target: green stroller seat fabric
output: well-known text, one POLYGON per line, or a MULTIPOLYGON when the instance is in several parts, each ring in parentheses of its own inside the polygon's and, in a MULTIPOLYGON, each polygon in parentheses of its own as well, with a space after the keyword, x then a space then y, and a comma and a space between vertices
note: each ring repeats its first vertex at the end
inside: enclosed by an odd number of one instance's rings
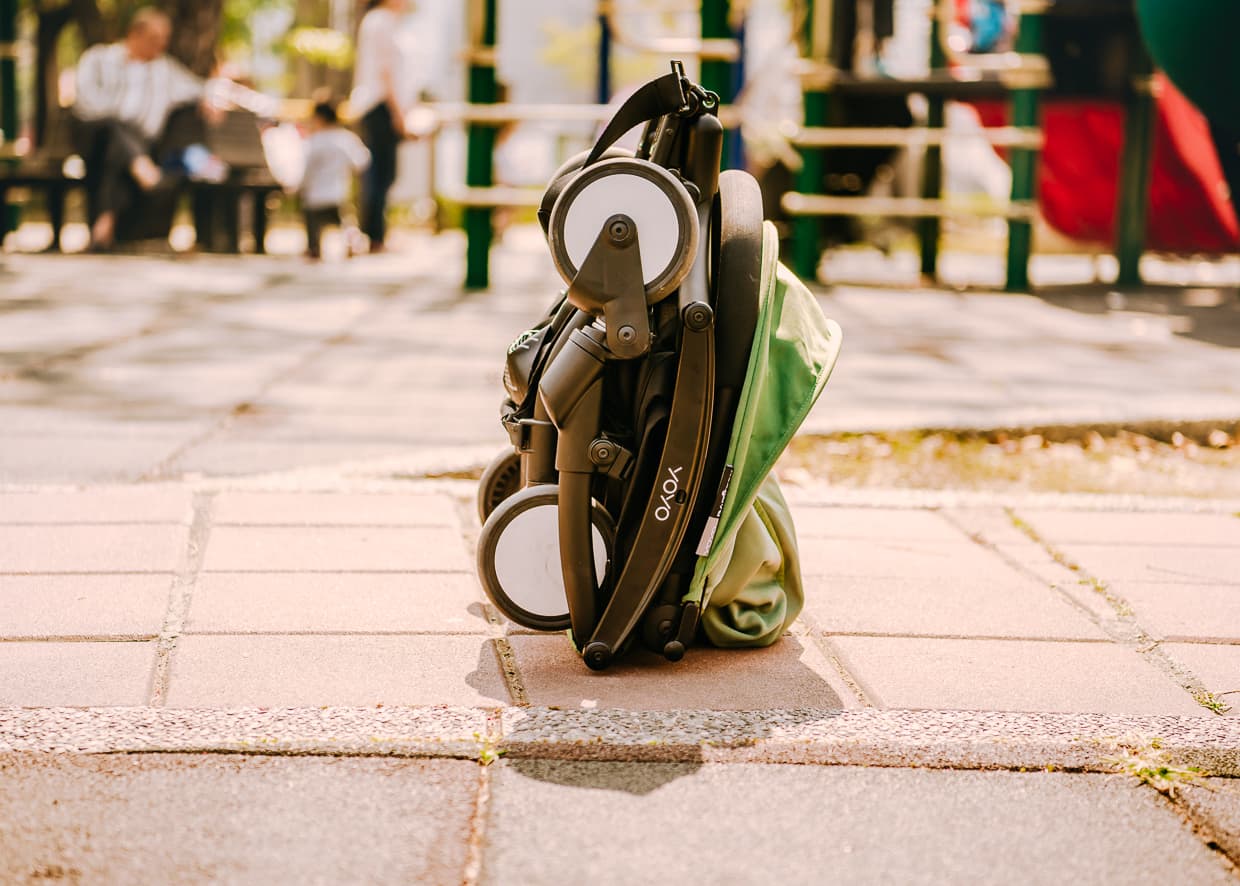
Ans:
POLYGON ((768 646, 776 641, 798 616, 804 599, 795 533, 789 509, 770 471, 824 389, 839 353, 843 335, 838 324, 826 317, 808 288, 778 261, 778 237, 769 221, 764 226, 759 320, 726 461, 733 471, 708 549, 698 551, 700 556, 685 600, 703 604, 702 629, 709 641, 720 647, 768 646))

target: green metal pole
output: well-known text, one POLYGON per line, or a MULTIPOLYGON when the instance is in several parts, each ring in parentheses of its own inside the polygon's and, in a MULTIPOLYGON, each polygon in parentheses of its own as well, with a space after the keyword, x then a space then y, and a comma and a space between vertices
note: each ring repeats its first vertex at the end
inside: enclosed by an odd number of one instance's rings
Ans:
POLYGON ((1156 99, 1152 74, 1152 63, 1143 50, 1134 66, 1133 89, 1128 104, 1122 153, 1116 219, 1118 269, 1117 286, 1137 287, 1142 284, 1139 265, 1145 243, 1149 198, 1148 187, 1153 150, 1153 129, 1156 112, 1156 99))
MULTIPOLYGON (((3 141, 6 151, 10 150, 18 134, 19 121, 17 87, 17 0, 0 0, 0 128, 3 132, 3 141)), ((0 244, 8 232, 17 226, 17 209, 4 203, 0 207, 0 244)))
MULTIPOLYGON (((815 280, 821 255, 821 239, 822 223, 820 217, 812 215, 801 215, 795 219, 793 227, 794 245, 794 265, 797 275, 808 281, 815 280)), ((804 194, 816 194, 821 192, 825 172, 824 149, 804 147, 800 148, 802 163, 797 179, 797 190, 804 194)), ((828 120, 829 96, 826 91, 806 91, 803 97, 805 127, 825 126, 828 120)))
MULTIPOLYGON (((1030 287, 1028 270, 1032 243, 1032 223, 1023 219, 1011 219, 1008 223, 1009 231, 1005 290, 1011 292, 1027 291, 1030 287)), ((1035 200, 1037 179, 1037 152, 1029 149, 1013 148, 1011 152, 1011 165, 1012 175, 1011 199, 1014 204, 1035 200)), ((1017 52, 1025 54, 1040 54, 1042 50, 1043 17, 1047 4, 1038 0, 1027 1, 1022 10, 1015 47, 1017 52)), ((1017 89, 1012 92, 1012 124, 1017 127, 1036 127, 1039 122, 1040 86, 1017 89)))
MULTIPOLYGON (((821 218, 810 215, 796 216, 793 225, 793 267, 798 276, 807 281, 815 281, 821 254, 821 218)), ((824 153, 822 149, 803 146, 799 149, 802 164, 797 176, 797 191, 804 194, 817 194, 821 192, 825 171, 824 153)), ((826 63, 827 41, 815 33, 815 27, 822 24, 816 18, 814 0, 804 0, 804 55, 822 63, 826 63)), ((829 114, 829 93, 819 87, 806 90, 803 94, 804 126, 808 127, 826 126, 829 114)), ((817 12, 822 16, 824 9, 817 12)))
MULTIPOLYGON (((941 231, 941 220, 936 217, 927 217, 919 220, 918 226, 921 272, 924 277, 932 278, 936 277, 941 231)), ((922 197, 936 200, 942 197, 942 148, 936 144, 927 147, 923 160, 922 197)), ((931 27, 930 66, 933 72, 945 68, 947 61, 940 40, 940 29, 939 18, 934 16, 931 27)), ((941 129, 944 125, 944 98, 931 96, 928 100, 927 126, 931 129, 941 129)))
MULTIPOLYGON (((715 59, 702 59, 700 71, 701 85, 720 96, 721 105, 731 104, 736 98, 734 67, 732 62, 715 59)), ((730 24, 731 0, 703 0, 701 8, 701 38, 706 39, 732 39, 736 36, 730 24)), ((739 133, 730 130, 725 133, 722 155, 724 166, 729 166, 728 159, 733 155, 739 133)))
MULTIPOLYGON (((471 104, 494 104, 497 94, 494 52, 496 37, 496 0, 472 0, 470 10, 474 17, 475 39, 469 68, 468 99, 471 104)), ((469 206, 464 211, 464 225, 467 241, 465 288, 482 289, 489 285, 489 257, 493 234, 492 219, 493 211, 491 207, 469 206)), ((494 125, 471 123, 468 128, 466 182, 469 187, 490 187, 493 183, 493 156, 496 132, 494 125)))

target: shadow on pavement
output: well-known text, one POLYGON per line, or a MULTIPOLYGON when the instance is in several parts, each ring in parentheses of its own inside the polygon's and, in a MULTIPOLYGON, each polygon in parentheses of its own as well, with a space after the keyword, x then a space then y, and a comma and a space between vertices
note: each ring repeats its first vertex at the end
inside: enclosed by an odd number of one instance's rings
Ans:
POLYGON ((647 795, 678 779, 695 774, 701 767, 702 763, 647 763, 637 766, 624 764, 535 759, 515 759, 507 762, 507 770, 536 781, 581 789, 623 792, 638 796, 647 795))
POLYGON ((1096 287, 1079 287, 1048 288, 1033 293, 1048 304, 1086 314, 1101 315, 1122 313, 1126 315, 1146 314, 1161 322, 1168 323, 1172 332, 1179 336, 1225 347, 1240 348, 1240 293, 1230 288, 1204 288, 1150 287, 1137 292, 1107 291, 1096 287))

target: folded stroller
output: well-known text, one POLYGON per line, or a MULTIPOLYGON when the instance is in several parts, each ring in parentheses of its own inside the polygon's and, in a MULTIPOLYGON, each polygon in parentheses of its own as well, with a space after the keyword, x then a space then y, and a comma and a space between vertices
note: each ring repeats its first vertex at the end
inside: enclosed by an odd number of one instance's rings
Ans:
POLYGON ((644 85, 621 106, 592 149, 557 170, 538 210, 553 259, 569 287, 540 323, 517 338, 507 352, 502 420, 513 442, 485 471, 479 487, 478 573, 490 601, 511 620, 532 630, 568 631, 588 667, 603 670, 637 639, 674 662, 699 635, 719 646, 767 645, 776 641, 799 612, 802 599, 795 539, 787 509, 769 471, 823 389, 837 357, 842 335, 801 283, 777 262, 777 235, 762 219, 760 190, 754 178, 740 171, 719 172, 723 134, 716 95, 689 81, 677 61, 671 72, 644 85), (630 129, 645 124, 635 155, 611 147, 630 129))

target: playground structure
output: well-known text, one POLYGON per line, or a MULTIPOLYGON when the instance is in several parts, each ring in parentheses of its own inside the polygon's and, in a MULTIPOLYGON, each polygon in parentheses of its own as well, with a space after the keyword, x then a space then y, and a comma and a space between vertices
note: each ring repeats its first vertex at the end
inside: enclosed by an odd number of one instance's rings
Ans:
MULTIPOLYGON (((957 5, 953 0, 935 0, 930 28, 930 71, 912 79, 856 74, 832 57, 832 33, 840 0, 799 0, 795 14, 803 91, 803 121, 789 138, 803 161, 794 189, 782 195, 781 207, 793 220, 792 267, 805 278, 814 278, 823 248, 821 220, 827 216, 887 216, 916 220, 922 274, 936 276, 943 218, 956 215, 992 215, 1007 220, 1006 289, 1028 290, 1033 224, 1039 213, 1039 159, 1048 148, 1042 121, 1055 74, 1043 49, 1048 17, 1059 23, 1114 11, 1125 4, 1085 4, 1071 0, 1022 0, 1010 51, 973 54, 954 48, 948 34, 957 5), (943 199, 942 146, 950 136, 944 125, 944 105, 953 99, 990 109, 982 135, 994 148, 1005 152, 1012 171, 1010 200, 963 205, 943 199), (846 148, 909 149, 923 158, 919 197, 823 194, 823 181, 830 168, 831 151, 846 148), (851 100, 906 98, 916 93, 925 97, 929 113, 914 126, 860 126, 837 123, 836 107, 851 100)), ((492 210, 498 206, 532 205, 535 194, 493 187, 490 159, 496 126, 530 119, 604 119, 610 92, 612 43, 653 52, 695 56, 701 62, 701 81, 721 96, 720 117, 730 131, 723 165, 740 166, 742 110, 733 104, 743 86, 744 30, 728 0, 702 0, 700 38, 641 42, 627 32, 617 3, 599 3, 598 105, 582 107, 494 104, 495 0, 477 0, 471 5, 470 106, 450 113, 469 122, 469 164, 465 191, 453 197, 466 207, 467 288, 486 287, 492 210)), ((1174 184, 1161 190, 1189 203, 1193 211, 1214 201, 1202 171, 1200 133, 1185 133, 1185 122, 1160 103, 1151 61, 1138 41, 1128 58, 1121 91, 1106 98, 1114 104, 1114 125, 1122 129, 1116 159, 1114 197, 1104 187, 1105 238, 1113 244, 1119 267, 1117 285, 1134 286, 1141 283, 1139 264, 1149 234, 1150 177, 1174 184), (1154 169, 1156 144, 1164 157, 1154 169)), ((1054 150, 1073 141, 1063 134, 1082 135, 1082 123, 1056 109, 1054 150)), ((1198 244, 1172 243, 1176 250, 1218 252, 1235 248, 1225 237, 1206 237, 1198 244)), ((1071 194, 1058 202, 1075 215, 1098 210, 1073 206, 1071 194)), ((1222 216, 1224 209, 1211 204, 1206 214, 1222 216)))
MULTIPOLYGON (((1027 290, 1033 221, 1040 215, 1065 234, 1112 244, 1119 261, 1118 285, 1140 284, 1139 262, 1145 246, 1188 252, 1228 252, 1236 248, 1235 216, 1221 192, 1210 133, 1218 141, 1217 123, 1206 126, 1188 103, 1158 93, 1160 81, 1139 37, 1126 59, 1123 88, 1104 97, 1109 105, 1082 113, 1077 105, 1056 106, 1056 70, 1050 59, 1066 19, 1122 10, 1137 31, 1131 4, 1114 0, 1021 0, 1010 52, 965 53, 949 39, 956 1, 934 0, 929 28, 929 72, 907 79, 855 72, 839 54, 839 12, 850 0, 799 0, 794 6, 795 41, 799 48, 803 119, 789 128, 788 139, 802 160, 794 185, 779 203, 792 222, 791 264, 804 278, 813 279, 823 251, 825 218, 898 217, 914 221, 922 274, 931 279, 936 275, 943 218, 987 214, 1007 221, 1006 288, 1027 290), (943 199, 943 146, 951 136, 943 121, 949 100, 977 106, 987 127, 979 134, 1006 158, 1012 170, 1010 200, 960 202, 943 199), (920 194, 898 197, 829 193, 823 182, 847 152, 900 150, 920 159, 920 194), (1112 159, 1092 172, 1105 186, 1090 189, 1046 180, 1039 168, 1062 168, 1067 151, 1097 150, 1096 128, 1103 117, 1112 159), (911 125, 858 124, 839 112, 851 103, 904 102, 910 95, 924 96, 927 113, 911 125), (1184 217, 1206 216, 1210 231, 1195 239, 1158 236, 1169 199, 1181 200, 1184 217), (1149 215, 1151 193, 1163 203, 1159 214, 1149 215), (1095 205, 1082 207, 1087 190, 1095 205)), ((679 56, 698 60, 700 83, 721 96, 720 118, 727 130, 723 166, 744 166, 742 141, 745 32, 742 0, 704 0, 697 6, 701 25, 697 37, 642 38, 626 16, 631 8, 617 0, 598 2, 597 87, 594 105, 503 102, 496 72, 499 0, 471 0, 467 5, 467 101, 424 104, 414 130, 432 135, 455 123, 465 126, 465 182, 436 196, 460 207, 468 244, 464 282, 467 288, 487 287, 495 210, 537 205, 538 189, 496 184, 494 160, 500 128, 529 121, 575 128, 604 121, 611 113, 613 57, 618 47, 663 58, 679 56)), ((1190 97, 1217 119, 1234 104, 1233 75, 1211 79, 1209 58, 1219 57, 1212 42, 1193 53, 1192 35, 1233 13, 1223 0, 1195 0, 1187 5, 1145 0, 1136 5, 1153 52, 1190 97)), ((0 167, 15 159, 16 103, 15 0, 0 0, 0 130, 0 167)), ((257 113, 287 119, 303 115, 301 104, 267 99, 257 113)))

